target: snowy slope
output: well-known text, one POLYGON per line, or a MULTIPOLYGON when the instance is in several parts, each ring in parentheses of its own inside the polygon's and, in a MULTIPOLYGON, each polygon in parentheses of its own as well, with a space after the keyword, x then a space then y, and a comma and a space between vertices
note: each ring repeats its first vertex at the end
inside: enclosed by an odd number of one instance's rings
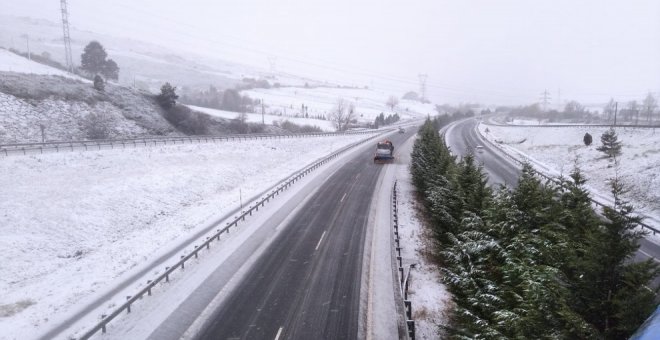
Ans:
POLYGON ((319 87, 314 88, 296 87, 281 87, 283 88, 255 89, 241 92, 255 99, 262 99, 268 107, 268 112, 288 116, 294 116, 300 113, 303 104, 309 108, 307 113, 311 116, 322 115, 327 117, 333 110, 340 97, 356 106, 357 120, 361 122, 372 122, 381 113, 388 115, 397 112, 403 119, 421 118, 434 113, 434 108, 432 104, 423 104, 415 101, 401 100, 399 105, 395 109, 393 113, 386 103, 391 93, 371 89, 319 87))
POLYGON ((49 75, 56 75, 79 80, 84 80, 77 76, 39 63, 33 62, 21 56, 15 54, 5 49, 0 48, 0 71, 34 74, 49 75))
POLYGON ((171 247, 200 227, 236 208, 241 198, 251 197, 308 163, 341 147, 367 137, 353 136, 198 144, 135 149, 80 152, 9 157, 0 162, 0 170, 5 176, 0 177, 0 227, 0 246, 6 263, 0 269, 0 316, 1 339, 30 338, 54 325, 48 321, 75 309, 80 302, 109 287, 125 273, 146 263, 155 254, 171 247), (310 144, 322 146, 309 149, 310 144))
POLYGON ((552 173, 568 175, 576 163, 581 169, 588 180, 587 185, 601 197, 611 197, 608 180, 618 175, 623 181, 629 191, 627 195, 638 211, 643 212, 656 220, 660 221, 660 164, 660 132, 653 129, 636 129, 620 127, 616 129, 619 140, 623 142, 622 154, 619 158, 618 167, 610 160, 603 158, 604 154, 596 149, 600 144, 600 137, 608 128, 597 128, 577 127, 573 128, 511 127, 480 124, 479 129, 483 135, 495 141, 501 141, 503 145, 532 159, 537 164, 544 167, 552 173), (593 136, 593 145, 584 146, 583 139, 586 132, 593 136))
MULTIPOLYGON (((299 125, 310 125, 319 127, 324 131, 330 132, 335 131, 335 129, 330 121, 310 118, 295 117, 270 114, 264 114, 264 115, 253 113, 247 113, 247 121, 254 123, 261 123, 262 121, 266 124, 272 125, 276 123, 280 123, 286 120, 299 125)), ((212 116, 227 119, 236 119, 239 113, 195 106, 191 105, 186 105, 196 111, 202 112, 212 116)))

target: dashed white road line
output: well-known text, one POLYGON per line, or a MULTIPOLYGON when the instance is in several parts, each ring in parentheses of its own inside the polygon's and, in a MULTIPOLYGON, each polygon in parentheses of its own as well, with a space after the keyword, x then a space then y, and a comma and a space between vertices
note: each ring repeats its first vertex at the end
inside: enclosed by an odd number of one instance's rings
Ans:
POLYGON ((280 327, 274 339, 274 340, 278 340, 281 335, 282 331, 283 331, 283 327, 280 327))
POLYGON ((315 251, 318 250, 319 247, 323 239, 326 232, 327 231, 324 231, 321 237, 316 246, 315 251))
POLYGON ((346 197, 347 193, 345 193, 342 197, 340 201, 341 202, 343 202, 346 197))

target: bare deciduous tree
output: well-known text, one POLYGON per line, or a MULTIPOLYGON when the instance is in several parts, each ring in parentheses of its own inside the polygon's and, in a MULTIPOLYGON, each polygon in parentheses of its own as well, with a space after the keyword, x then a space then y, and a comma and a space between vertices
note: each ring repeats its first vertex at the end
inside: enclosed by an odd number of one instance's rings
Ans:
POLYGON ((644 111, 647 115, 647 122, 650 123, 652 114, 654 112, 658 105, 657 103, 657 99, 653 96, 653 94, 649 92, 643 102, 643 107, 644 111))
POLYGON ((610 100, 605 106, 602 113, 607 114, 607 119, 608 121, 612 119, 612 115, 614 114, 615 108, 615 102, 613 98, 610 99, 610 100))
POLYGON ((388 99, 386 103, 386 104, 392 111, 397 106, 399 102, 397 97, 393 95, 391 95, 388 99))
POLYGON ((355 119, 356 117, 356 110, 355 105, 354 103, 350 103, 347 110, 345 117, 344 124, 344 129, 348 128, 350 125, 351 121, 355 119))
POLYGON ((633 101, 628 102, 629 118, 629 120, 632 120, 632 116, 634 115, 636 120, 635 124, 639 123, 638 122, 639 114, 639 108, 638 104, 636 100, 631 100, 633 101))
POLYGON ((329 115, 329 119, 334 125, 337 131, 341 131, 345 129, 345 124, 347 112, 347 102, 342 98, 338 98, 334 108, 329 115))

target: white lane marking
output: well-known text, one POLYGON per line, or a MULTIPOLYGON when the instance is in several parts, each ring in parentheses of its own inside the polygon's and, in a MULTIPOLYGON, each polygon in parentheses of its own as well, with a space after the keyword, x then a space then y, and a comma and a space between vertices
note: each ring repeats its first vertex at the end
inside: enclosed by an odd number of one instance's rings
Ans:
POLYGON ((323 239, 326 232, 327 231, 324 231, 319 241, 316 246, 315 251, 318 250, 319 247, 323 239))
POLYGON ((280 327, 277 333, 275 338, 274 339, 274 340, 278 340, 281 335, 283 328, 284 327, 280 327))
POLYGON ((659 260, 653 256, 646 252, 640 249, 639 252, 654 260, 655 262, 659 262, 660 264, 660 260, 659 260))
POLYGON ((341 202, 343 202, 346 197, 347 194, 345 193, 342 197, 340 201, 341 202))

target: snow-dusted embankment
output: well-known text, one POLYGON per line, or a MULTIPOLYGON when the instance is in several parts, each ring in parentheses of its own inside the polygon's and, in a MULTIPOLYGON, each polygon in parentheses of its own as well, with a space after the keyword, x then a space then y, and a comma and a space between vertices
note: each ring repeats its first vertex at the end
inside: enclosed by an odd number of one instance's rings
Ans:
POLYGON ((80 301, 108 288, 125 273, 148 262, 155 254, 172 247, 203 226, 237 207, 240 200, 258 194, 307 164, 341 147, 368 137, 364 135, 308 138, 303 139, 226 142, 215 144, 183 145, 136 149, 77 152, 4 158, 0 164, 0 188, 0 244, 4 263, 0 270, 0 327, 5 338, 30 338, 52 326, 49 320, 73 310, 80 301))

